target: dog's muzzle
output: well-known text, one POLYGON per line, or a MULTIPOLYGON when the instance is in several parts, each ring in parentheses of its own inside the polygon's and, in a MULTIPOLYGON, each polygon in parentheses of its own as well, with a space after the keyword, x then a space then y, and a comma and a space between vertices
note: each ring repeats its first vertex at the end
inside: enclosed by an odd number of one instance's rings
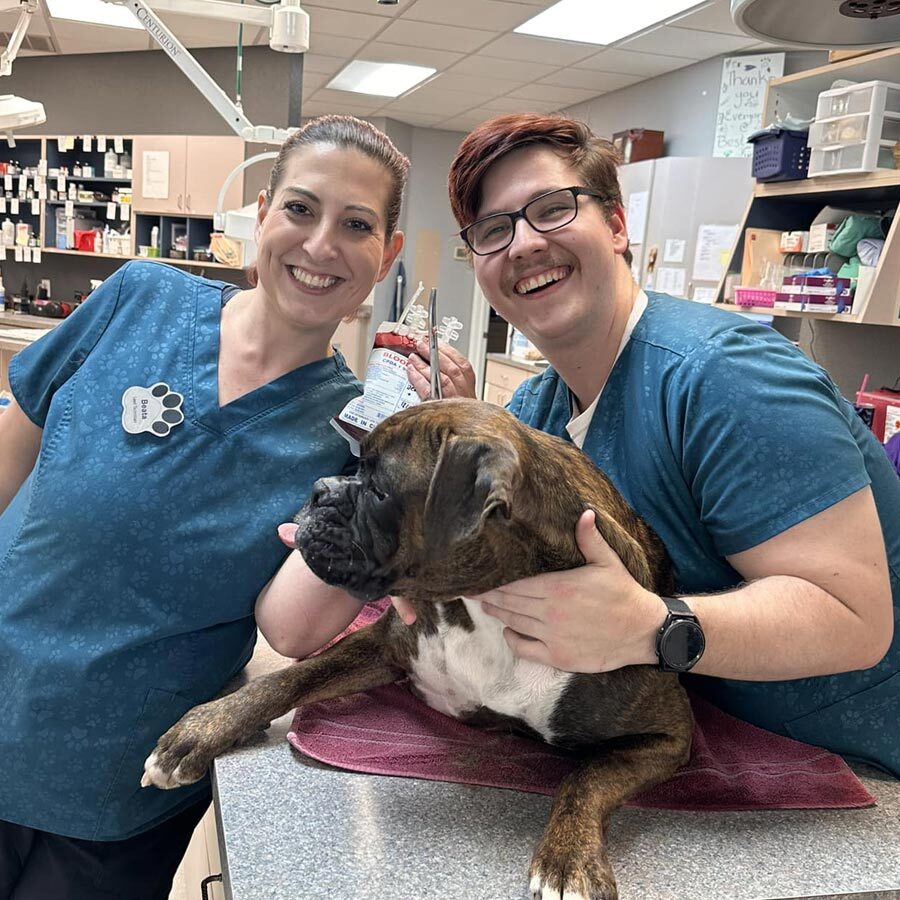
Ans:
POLYGON ((309 500, 294 520, 299 526, 294 540, 305 561, 313 573, 327 584, 341 588, 363 602, 376 600, 388 594, 394 581, 392 565, 398 546, 399 510, 390 497, 382 498, 367 490, 360 477, 332 477, 318 480, 314 485, 309 500))

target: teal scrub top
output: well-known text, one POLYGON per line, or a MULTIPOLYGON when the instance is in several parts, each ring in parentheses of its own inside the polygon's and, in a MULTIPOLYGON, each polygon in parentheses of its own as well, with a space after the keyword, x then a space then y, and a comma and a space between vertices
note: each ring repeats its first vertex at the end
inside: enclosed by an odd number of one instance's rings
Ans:
MULTIPOLYGON (((884 451, 824 371, 776 332, 732 313, 648 291, 648 305, 605 385, 582 448, 668 546, 680 594, 723 591, 743 581, 724 557, 752 548, 870 484, 884 533, 894 602, 895 636, 887 656, 875 668, 838 675, 776 682, 749 682, 688 675, 687 684, 733 714, 764 728, 877 764, 900 777, 900 482, 884 451)), ((571 415, 568 388, 552 368, 522 384, 508 408, 525 423, 563 438, 571 415)))
POLYGON ((130 263, 104 282, 74 314, 12 360, 9 379, 17 402, 44 433, 36 466, 0 520, 0 820, 93 841, 124 839, 159 823, 198 799, 209 780, 171 791, 140 788, 143 761, 159 737, 193 705, 210 700, 249 660, 255 640, 254 601, 286 556, 275 529, 299 510, 316 478, 340 473, 352 464, 346 443, 328 423, 362 389, 339 354, 301 367, 220 408, 217 381, 220 317, 226 286, 157 263, 130 263), (163 382, 183 397, 184 420, 163 437, 124 430, 122 398, 127 389, 163 382))

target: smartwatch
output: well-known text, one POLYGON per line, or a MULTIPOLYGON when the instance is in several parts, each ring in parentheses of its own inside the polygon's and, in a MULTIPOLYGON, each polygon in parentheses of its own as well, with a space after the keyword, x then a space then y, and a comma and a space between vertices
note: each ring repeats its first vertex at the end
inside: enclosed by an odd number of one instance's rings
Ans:
POLYGON ((682 599, 671 597, 660 597, 669 612, 657 634, 656 647, 659 671, 679 673, 686 672, 693 668, 702 656, 705 648, 705 635, 697 617, 682 599))

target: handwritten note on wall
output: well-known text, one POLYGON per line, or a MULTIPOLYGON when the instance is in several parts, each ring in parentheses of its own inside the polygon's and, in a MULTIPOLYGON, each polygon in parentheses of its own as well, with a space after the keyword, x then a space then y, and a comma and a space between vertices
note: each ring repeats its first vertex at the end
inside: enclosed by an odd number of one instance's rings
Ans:
POLYGON ((713 157, 743 157, 752 155, 752 145, 745 143, 748 136, 763 127, 761 120, 767 85, 770 79, 783 75, 784 53, 771 53, 750 56, 728 57, 724 59, 719 99, 713 157))

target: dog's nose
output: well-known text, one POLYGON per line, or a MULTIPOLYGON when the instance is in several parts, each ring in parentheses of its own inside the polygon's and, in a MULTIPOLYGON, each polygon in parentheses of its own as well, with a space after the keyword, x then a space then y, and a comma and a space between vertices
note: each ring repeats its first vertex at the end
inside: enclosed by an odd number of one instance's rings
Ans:
POLYGON ((333 478, 320 478, 314 482, 310 496, 310 500, 313 505, 318 505, 322 500, 333 488, 333 478))

